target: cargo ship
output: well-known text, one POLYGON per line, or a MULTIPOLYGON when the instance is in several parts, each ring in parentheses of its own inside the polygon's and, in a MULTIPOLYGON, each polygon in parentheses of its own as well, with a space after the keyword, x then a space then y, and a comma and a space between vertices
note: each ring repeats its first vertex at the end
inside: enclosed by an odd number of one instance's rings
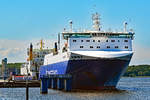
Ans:
POLYGON ((44 76, 45 75, 61 75, 70 74, 72 77, 71 83, 72 89, 94 90, 109 89, 115 89, 118 82, 121 76, 123 75, 127 68, 131 59, 133 54, 132 47, 132 41, 134 37, 134 33, 133 30, 131 30, 127 31, 127 22, 124 23, 124 30, 120 32, 106 31, 101 30, 99 14, 95 12, 92 16, 93 25, 93 29, 89 31, 90 30, 78 31, 74 31, 72 27, 73 23, 74 22, 70 21, 70 29, 68 32, 66 29, 61 33, 62 37, 61 41, 65 41, 63 46, 60 41, 60 36, 59 34, 58 42, 55 43, 55 48, 53 53, 46 55, 45 54, 44 65, 40 67, 40 77, 44 76))
POLYGON ((20 70, 21 74, 22 75, 26 76, 27 75, 31 76, 33 79, 38 79, 39 74, 39 70, 40 66, 44 64, 44 57, 46 54, 50 54, 51 53, 51 49, 45 48, 44 49, 44 44, 45 44, 41 38, 40 42, 37 43, 37 45, 40 45, 40 48, 35 48, 37 49, 33 48, 33 46, 31 42, 29 49, 28 47, 27 50, 27 56, 28 54, 27 62, 23 64, 22 65, 20 70))

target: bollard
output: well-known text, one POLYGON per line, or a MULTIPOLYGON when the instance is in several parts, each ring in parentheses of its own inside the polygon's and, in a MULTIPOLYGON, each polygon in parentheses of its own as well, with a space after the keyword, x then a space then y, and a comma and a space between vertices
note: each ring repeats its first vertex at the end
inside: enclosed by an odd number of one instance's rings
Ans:
POLYGON ((61 90, 64 89, 64 80, 62 78, 58 78, 57 81, 57 89, 61 90))
POLYGON ((64 82, 64 87, 65 91, 71 91, 72 88, 71 79, 65 79, 64 82))
POLYGON ((42 94, 44 94, 48 93, 48 83, 46 78, 41 78, 41 89, 40 89, 42 94))
POLYGON ((57 79, 56 78, 52 78, 51 83, 51 87, 52 89, 56 89, 57 87, 57 79))

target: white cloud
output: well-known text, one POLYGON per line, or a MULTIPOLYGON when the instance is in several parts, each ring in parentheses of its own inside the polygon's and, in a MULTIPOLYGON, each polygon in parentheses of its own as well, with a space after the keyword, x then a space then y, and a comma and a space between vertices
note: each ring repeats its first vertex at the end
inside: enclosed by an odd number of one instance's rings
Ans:
POLYGON ((150 64, 150 47, 148 46, 146 47, 142 45, 138 45, 137 44, 133 45, 133 47, 134 53, 130 64, 132 65, 134 64, 138 65, 136 64, 150 64))
POLYGON ((8 58, 8 62, 23 62, 25 59, 26 55, 25 54, 26 46, 27 42, 26 41, 12 40, 8 40, 4 39, 6 40, 0 40, 0 60, 4 58, 8 58))
MULTIPOLYGON (((27 56, 27 48, 29 48, 31 42, 33 44, 33 48, 39 48, 39 45, 36 44, 41 41, 39 40, 41 39, 26 40, 7 40, 1 39, 0 42, 0 60, 1 60, 4 58, 8 58, 8 62, 26 62, 27 56)), ((52 48, 53 46, 53 42, 56 40, 44 40, 45 46, 45 48, 52 48)), ((1 64, 1 61, 0 62, 1 64)))

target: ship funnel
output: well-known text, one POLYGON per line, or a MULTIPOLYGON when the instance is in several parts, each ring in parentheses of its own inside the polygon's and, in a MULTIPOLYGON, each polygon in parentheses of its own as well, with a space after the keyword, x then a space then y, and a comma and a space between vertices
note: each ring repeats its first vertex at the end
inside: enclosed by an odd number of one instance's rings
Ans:
POLYGON ((30 46, 29 59, 30 62, 33 58, 32 54, 33 50, 33 46, 31 42, 30 46))
POLYGON ((92 15, 93 25, 93 29, 94 27, 95 31, 100 31, 101 30, 100 27, 100 20, 99 16, 100 16, 96 11, 96 13, 92 15))
POLYGON ((55 42, 54 53, 55 54, 57 54, 58 53, 57 42, 55 42))
POLYGON ((58 33, 58 50, 60 50, 60 33, 58 33))

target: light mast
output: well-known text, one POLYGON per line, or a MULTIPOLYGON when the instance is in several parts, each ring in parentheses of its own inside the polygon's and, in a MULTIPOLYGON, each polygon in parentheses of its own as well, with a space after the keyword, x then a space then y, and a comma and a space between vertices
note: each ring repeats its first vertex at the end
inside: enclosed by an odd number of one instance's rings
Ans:
POLYGON ((100 31, 101 30, 100 27, 100 20, 99 16, 100 16, 96 11, 96 13, 92 15, 93 27, 95 31, 100 31))

